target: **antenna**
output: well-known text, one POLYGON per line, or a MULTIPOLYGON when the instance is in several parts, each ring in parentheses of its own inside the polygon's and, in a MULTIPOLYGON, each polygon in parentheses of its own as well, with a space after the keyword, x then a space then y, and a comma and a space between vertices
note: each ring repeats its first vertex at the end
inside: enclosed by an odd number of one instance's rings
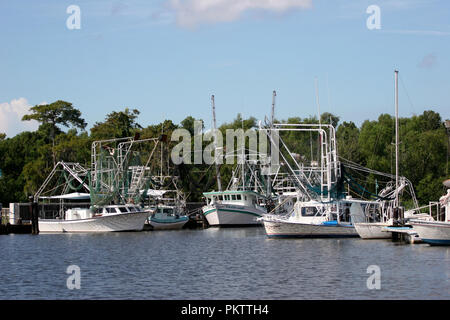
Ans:
POLYGON ((219 167, 217 159, 217 128, 216 123, 215 104, 215 99, 213 94, 211 97, 212 108, 213 118, 214 139, 215 155, 215 163, 216 175, 217 179, 218 191, 222 191, 221 180, 219 167))
POLYGON ((395 163, 395 184, 396 188, 395 201, 395 206, 398 207, 399 205, 399 194, 398 190, 399 186, 398 163, 398 148, 399 142, 398 121, 398 70, 395 70, 395 163))
POLYGON ((275 117, 275 104, 276 96, 276 92, 274 89, 273 94, 272 101, 272 105, 271 122, 271 123, 272 128, 274 123, 275 117))

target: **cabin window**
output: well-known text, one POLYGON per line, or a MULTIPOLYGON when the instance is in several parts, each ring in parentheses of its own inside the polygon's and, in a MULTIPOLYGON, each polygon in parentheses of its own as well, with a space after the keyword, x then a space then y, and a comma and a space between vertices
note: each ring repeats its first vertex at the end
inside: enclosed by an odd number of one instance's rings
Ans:
POLYGON ((236 195, 231 195, 232 200, 236 200, 236 195))
POLYGON ((315 216, 316 215, 318 211, 316 207, 303 207, 301 210, 302 216, 309 217, 315 216))
POLYGON ((244 196, 244 199, 247 200, 247 196, 244 196))
POLYGON ((128 212, 126 207, 119 207, 120 212, 124 213, 128 212))
POLYGON ((116 213, 116 209, 114 208, 106 208, 106 211, 109 213, 116 213))
POLYGON ((236 199, 239 200, 241 200, 242 199, 240 194, 238 194, 237 196, 236 194, 236 199))
POLYGON ((219 195, 219 200, 223 200, 223 196, 221 195, 219 195))
POLYGON ((133 207, 129 207, 129 210, 132 212, 136 212, 135 208, 133 207))

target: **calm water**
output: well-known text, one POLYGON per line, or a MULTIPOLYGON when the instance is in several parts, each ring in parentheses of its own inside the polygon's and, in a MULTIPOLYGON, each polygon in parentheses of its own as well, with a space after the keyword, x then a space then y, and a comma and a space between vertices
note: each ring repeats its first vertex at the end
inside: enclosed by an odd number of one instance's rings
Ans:
POLYGON ((216 229, 127 233, 38 235, 14 235, 0 236, 0 296, 4 299, 450 299, 450 247, 431 247, 425 244, 405 245, 382 240, 340 239, 267 239, 263 228, 237 229, 216 229), (66 284, 67 277, 66 270, 69 265, 78 265, 81 270, 81 290, 68 290, 66 284), (369 276, 366 269, 370 265, 378 265, 381 270, 381 290, 368 290, 366 283, 369 276))

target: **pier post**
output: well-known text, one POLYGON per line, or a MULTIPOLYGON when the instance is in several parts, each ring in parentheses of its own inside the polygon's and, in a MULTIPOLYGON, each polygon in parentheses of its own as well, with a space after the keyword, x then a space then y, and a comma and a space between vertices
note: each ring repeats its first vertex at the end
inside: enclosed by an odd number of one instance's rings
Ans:
POLYGON ((36 235, 39 234, 38 217, 38 206, 37 202, 34 201, 34 199, 31 199, 30 208, 31 215, 32 229, 32 234, 36 235))

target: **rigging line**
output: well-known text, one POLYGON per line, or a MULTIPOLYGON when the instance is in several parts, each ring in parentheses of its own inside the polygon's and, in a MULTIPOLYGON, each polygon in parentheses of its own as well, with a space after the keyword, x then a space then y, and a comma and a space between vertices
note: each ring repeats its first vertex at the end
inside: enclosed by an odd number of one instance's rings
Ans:
POLYGON ((378 175, 387 177, 391 179, 394 179, 394 176, 390 174, 386 174, 375 171, 363 169, 364 168, 356 168, 346 165, 344 165, 348 168, 353 168, 354 170, 358 170, 369 173, 378 175))
POLYGON ((374 170, 363 166, 344 158, 340 156, 338 157, 345 162, 346 162, 350 163, 345 166, 349 166, 355 170, 359 170, 364 171, 371 173, 376 174, 383 176, 385 176, 391 178, 395 178, 395 175, 393 175, 386 173, 374 170))
POLYGON ((405 92, 409 102, 412 108, 413 113, 415 113, 415 108, 409 95, 405 85, 404 84, 404 83, 401 76, 399 74, 400 81, 405 92))

